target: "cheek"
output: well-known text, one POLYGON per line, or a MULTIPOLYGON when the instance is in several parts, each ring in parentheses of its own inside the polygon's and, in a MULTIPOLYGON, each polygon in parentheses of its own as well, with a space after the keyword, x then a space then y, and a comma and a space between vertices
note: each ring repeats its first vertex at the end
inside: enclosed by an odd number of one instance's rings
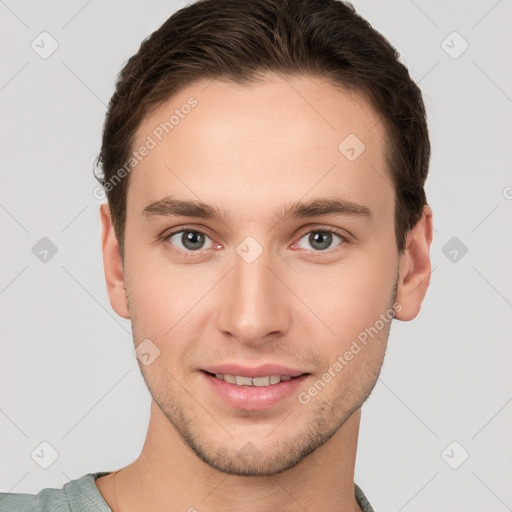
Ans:
POLYGON ((303 297, 312 315, 308 315, 312 321, 320 326, 325 334, 337 343, 344 343, 375 323, 379 318, 381 313, 388 311, 393 299, 393 287, 396 275, 395 261, 388 257, 388 262, 377 255, 372 258, 363 254, 348 258, 338 265, 323 269, 319 266, 312 271, 303 273, 300 277, 296 275, 296 289, 298 297, 303 297))
POLYGON ((166 358, 166 365, 176 366, 185 352, 191 348, 195 340, 200 338, 200 323, 203 314, 201 306, 201 300, 215 284, 210 270, 209 275, 198 276, 197 271, 190 267, 172 267, 168 264, 164 267, 148 260, 141 260, 139 267, 132 266, 136 271, 128 272, 127 286, 133 305, 132 316, 132 327, 136 345, 147 338, 157 345, 163 355, 172 354, 166 358))

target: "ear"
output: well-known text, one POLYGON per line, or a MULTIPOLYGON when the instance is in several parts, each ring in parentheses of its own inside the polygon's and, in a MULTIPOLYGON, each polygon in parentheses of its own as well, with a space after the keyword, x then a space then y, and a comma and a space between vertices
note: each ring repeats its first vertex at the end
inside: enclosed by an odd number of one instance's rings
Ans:
POLYGON ((397 287, 396 301, 400 306, 395 309, 395 318, 404 321, 413 320, 418 314, 430 282, 431 266, 429 252, 432 240, 432 211, 429 205, 425 205, 420 219, 412 229, 407 233, 406 246, 400 258, 399 265, 399 277, 397 287))
POLYGON ((120 316, 126 319, 130 319, 130 314, 128 306, 125 284, 123 264, 117 239, 115 235, 110 209, 108 203, 100 204, 100 216, 102 228, 102 244, 103 260, 105 276, 110 303, 115 312, 120 316))

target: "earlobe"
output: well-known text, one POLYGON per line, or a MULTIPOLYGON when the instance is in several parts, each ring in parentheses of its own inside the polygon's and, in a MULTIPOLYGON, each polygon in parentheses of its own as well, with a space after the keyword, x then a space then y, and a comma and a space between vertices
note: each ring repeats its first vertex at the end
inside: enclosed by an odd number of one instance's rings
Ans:
POLYGON ((113 226, 110 209, 108 203, 100 205, 100 217, 102 229, 102 247, 104 271, 110 303, 116 313, 123 318, 130 319, 130 314, 127 301, 123 264, 118 243, 113 226))
POLYGON ((400 258, 399 265, 399 277, 397 289, 396 302, 402 307, 396 308, 395 318, 405 321, 411 320, 417 316, 420 310, 422 302, 426 294, 430 281, 431 268, 429 252, 432 240, 432 211, 430 205, 425 205, 422 216, 415 226, 408 232, 405 249, 400 258))

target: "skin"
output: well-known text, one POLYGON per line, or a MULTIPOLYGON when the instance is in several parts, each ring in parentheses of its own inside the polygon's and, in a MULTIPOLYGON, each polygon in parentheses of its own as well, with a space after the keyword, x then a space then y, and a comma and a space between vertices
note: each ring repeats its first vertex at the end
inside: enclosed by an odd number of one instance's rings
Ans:
POLYGON ((131 319, 136 346, 148 337, 161 353, 150 365, 138 364, 153 399, 146 441, 138 458, 119 472, 96 479, 96 485, 113 511, 290 511, 359 510, 354 495, 354 469, 362 404, 375 386, 383 361, 391 323, 387 323, 307 405, 300 402, 296 394, 263 411, 236 409, 225 404, 207 384, 200 369, 210 364, 234 362, 251 366, 271 362, 310 373, 297 392, 307 391, 348 350, 358 334, 371 326, 396 303, 395 318, 404 322, 416 318, 429 284, 432 211, 427 205, 418 224, 408 232, 405 252, 398 254, 394 232, 394 192, 384 156, 385 130, 377 114, 363 98, 340 90, 317 77, 279 77, 268 74, 263 82, 246 87, 223 81, 197 82, 185 88, 145 119, 137 133, 135 147, 139 148, 154 129, 192 96, 199 102, 131 172, 127 198, 127 215, 124 267, 106 203, 100 206, 104 268, 110 303, 119 316, 131 319), (327 215, 299 219, 274 217, 274 212, 295 202, 335 196, 368 207, 373 216, 327 215), (164 197, 205 202, 229 214, 228 220, 181 217, 145 217, 140 213, 148 204, 164 197), (366 149, 355 161, 349 161, 337 147, 351 132, 364 142, 366 149), (161 235, 181 226, 207 234, 201 248, 183 244, 182 233, 165 240, 161 235), (235 250, 248 235, 260 244, 262 254, 250 265, 235 250), (308 236, 323 229, 340 230, 323 247, 308 236), (249 446, 257 456, 243 457, 249 446))

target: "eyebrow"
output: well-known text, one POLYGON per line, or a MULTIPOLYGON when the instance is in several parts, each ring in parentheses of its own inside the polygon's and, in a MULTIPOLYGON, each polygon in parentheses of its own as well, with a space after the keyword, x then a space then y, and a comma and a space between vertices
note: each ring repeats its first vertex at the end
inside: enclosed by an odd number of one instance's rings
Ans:
MULTIPOLYGON (((295 219, 327 215, 332 216, 339 215, 372 219, 372 212, 367 206, 358 204, 354 202, 338 198, 319 198, 304 202, 300 201, 277 209, 274 213, 274 220, 295 219)), ((174 199, 170 195, 159 200, 150 203, 142 210, 141 215, 148 218, 155 217, 182 216, 209 219, 219 219, 225 222, 230 222, 231 216, 224 208, 219 209, 215 207, 199 201, 186 201, 174 199)))

